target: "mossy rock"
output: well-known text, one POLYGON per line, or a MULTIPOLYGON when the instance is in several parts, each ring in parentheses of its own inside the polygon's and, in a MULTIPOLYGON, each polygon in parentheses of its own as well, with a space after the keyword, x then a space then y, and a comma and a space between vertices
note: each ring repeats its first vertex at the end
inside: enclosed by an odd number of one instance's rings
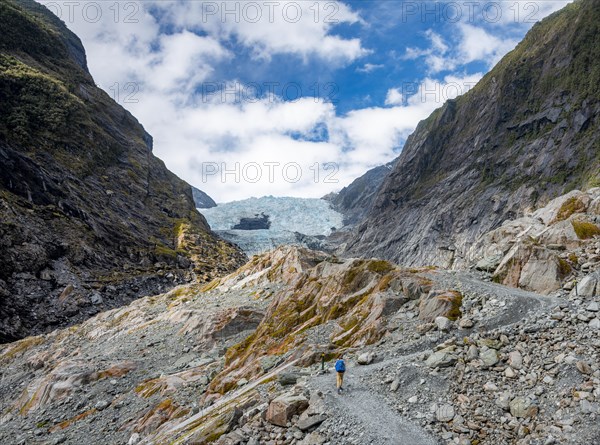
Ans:
POLYGON ((586 211, 586 206, 581 200, 576 197, 571 197, 564 202, 561 206, 558 212, 556 217, 556 221, 562 221, 567 219, 571 216, 576 213, 582 213, 586 211))
POLYGON ((576 234, 579 239, 583 240, 590 239, 596 236, 600 236, 600 227, 593 223, 587 221, 577 220, 572 220, 571 223, 576 234))

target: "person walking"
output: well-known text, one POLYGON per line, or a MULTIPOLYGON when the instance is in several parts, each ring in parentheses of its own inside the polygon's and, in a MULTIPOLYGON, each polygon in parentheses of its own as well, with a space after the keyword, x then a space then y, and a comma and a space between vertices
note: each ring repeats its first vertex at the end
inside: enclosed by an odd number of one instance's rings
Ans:
POLYGON ((343 355, 340 355, 337 360, 335 365, 336 375, 336 382, 338 393, 341 394, 343 390, 343 386, 344 374, 346 369, 344 360, 343 359, 343 355))

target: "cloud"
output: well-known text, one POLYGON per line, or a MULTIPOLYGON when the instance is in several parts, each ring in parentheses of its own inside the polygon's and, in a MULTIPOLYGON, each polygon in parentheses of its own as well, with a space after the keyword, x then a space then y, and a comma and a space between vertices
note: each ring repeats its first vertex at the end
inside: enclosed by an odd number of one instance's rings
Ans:
POLYGON ((452 71, 463 65, 476 61, 482 61, 490 68, 499 61, 504 55, 515 47, 518 42, 518 39, 496 37, 480 27, 464 23, 456 24, 458 35, 457 43, 452 46, 443 40, 442 36, 430 30, 426 31, 426 36, 430 42, 430 46, 426 49, 414 48, 407 48, 404 58, 409 59, 423 58, 427 67, 429 74, 452 71))
POLYGON ((458 47, 458 54, 460 63, 467 63, 478 60, 486 62, 489 67, 495 65, 502 57, 516 46, 519 40, 510 38, 503 39, 492 35, 482 28, 463 23, 458 25, 461 34, 461 38, 458 47))
MULTIPOLYGON (((226 2, 148 1, 133 4, 141 6, 131 23, 124 23, 126 3, 119 3, 122 20, 114 20, 111 2, 102 3, 103 19, 95 23, 79 19, 67 24, 84 42, 91 72, 100 86, 110 93, 115 86, 122 94, 117 99, 139 119, 154 138, 154 151, 170 169, 189 182, 203 189, 220 202, 267 194, 310 197, 318 197, 347 184, 370 168, 388 162, 397 156, 405 140, 419 122, 448 99, 465 92, 482 74, 466 74, 461 65, 478 59, 491 63, 509 49, 512 40, 502 32, 495 34, 476 24, 456 24, 456 40, 446 38, 439 29, 425 31, 428 48, 409 48, 403 59, 424 59, 428 72, 415 74, 421 81, 386 85, 385 105, 360 108, 341 114, 333 103, 308 97, 293 101, 283 101, 281 92, 253 95, 241 99, 216 93, 205 95, 204 87, 213 80, 230 89, 243 81, 244 70, 270 65, 265 63, 276 56, 285 61, 319 62, 314 72, 344 67, 370 53, 359 39, 335 33, 338 28, 367 27, 359 14, 341 2, 318 2, 319 20, 314 20, 315 6, 314 2, 299 2, 302 17, 293 23, 290 15, 282 16, 282 8, 294 2, 279 3, 271 21, 265 11, 255 23, 222 16, 223 10, 207 15, 209 4, 221 9, 226 2), (126 86, 136 85, 135 101, 125 101, 126 86), (260 177, 255 180, 256 164, 261 168, 260 177), (238 60, 251 60, 237 67, 238 60), (327 14, 336 21, 326 21, 327 14)), ((351 72, 368 73, 381 69, 383 65, 366 63, 351 72)), ((364 104, 372 105, 369 91, 358 92, 364 104)), ((240 7, 248 3, 227 2, 227 8, 240 7)))
POLYGON ((356 71, 362 73, 370 73, 374 71, 385 67, 384 66, 383 64, 377 64, 365 63, 364 66, 357 68, 356 71))
POLYGON ((398 88, 393 88, 388 90, 387 95, 386 93, 385 105, 397 105, 402 104, 404 99, 403 95, 398 88))
POLYGON ((274 2, 212 2, 190 1, 166 2, 156 1, 151 4, 163 12, 163 19, 179 28, 198 30, 220 40, 233 40, 250 49, 254 59, 269 59, 276 54, 294 54, 303 58, 315 57, 342 65, 368 54, 368 50, 362 47, 360 40, 355 38, 345 38, 331 33, 336 26, 342 24, 362 24, 360 16, 344 3, 336 1, 311 3, 290 1, 274 2))

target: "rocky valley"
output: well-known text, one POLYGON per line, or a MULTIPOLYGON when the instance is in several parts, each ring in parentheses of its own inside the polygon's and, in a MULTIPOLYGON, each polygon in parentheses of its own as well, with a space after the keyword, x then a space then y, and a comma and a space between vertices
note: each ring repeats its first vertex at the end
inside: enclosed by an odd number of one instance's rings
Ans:
POLYGON ((600 10, 598 1, 577 0, 534 26, 515 50, 507 54, 471 92, 448 102, 419 125, 396 160, 367 172, 348 186, 321 199, 262 197, 221 204, 172 174, 152 152, 152 139, 135 118, 93 83, 81 41, 45 8, 31 0, 6 0, 0 3, 0 438, 1 444, 18 445, 205 445, 568 445, 600 445, 600 253, 599 36, 600 10), (342 391, 336 389, 335 361, 343 356, 347 367, 342 391))

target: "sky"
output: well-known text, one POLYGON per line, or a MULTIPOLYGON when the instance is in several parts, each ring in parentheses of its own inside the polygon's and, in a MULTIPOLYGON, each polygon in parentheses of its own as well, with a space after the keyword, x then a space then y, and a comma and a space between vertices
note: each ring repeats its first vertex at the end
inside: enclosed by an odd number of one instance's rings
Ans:
POLYGON ((154 139, 153 153, 164 161, 171 171, 220 202, 264 196, 320 197, 345 186, 371 168, 395 159, 416 125, 447 100, 467 91, 520 41, 533 24, 570 2, 563 0, 539 1, 398 1, 394 0, 328 1, 197 1, 193 0, 125 1, 56 1, 38 0, 63 20, 81 39, 86 49, 88 66, 97 84, 137 118, 154 139))

